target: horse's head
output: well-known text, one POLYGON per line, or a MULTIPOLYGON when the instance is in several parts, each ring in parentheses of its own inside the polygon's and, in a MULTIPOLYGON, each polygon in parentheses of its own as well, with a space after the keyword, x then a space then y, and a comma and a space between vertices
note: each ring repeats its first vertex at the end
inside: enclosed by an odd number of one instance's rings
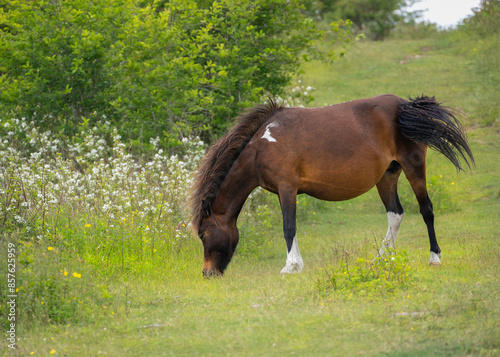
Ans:
POLYGON ((223 274, 232 257, 239 239, 239 234, 235 223, 230 225, 225 224, 221 224, 211 215, 202 220, 198 232, 198 237, 202 240, 204 251, 203 276, 208 277, 215 276, 223 274))

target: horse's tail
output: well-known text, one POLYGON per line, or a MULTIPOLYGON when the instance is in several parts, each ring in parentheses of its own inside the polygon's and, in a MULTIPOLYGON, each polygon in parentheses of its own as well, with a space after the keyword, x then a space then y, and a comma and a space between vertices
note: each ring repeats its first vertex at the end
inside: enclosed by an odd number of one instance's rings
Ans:
POLYGON ((464 159, 469 168, 475 163, 472 153, 469 146, 464 128, 457 118, 457 114, 449 108, 443 106, 432 97, 421 96, 404 101, 400 104, 397 122, 399 129, 403 136, 413 141, 425 144, 441 153, 445 156, 454 164, 458 171, 463 170, 460 161, 460 157, 464 159))

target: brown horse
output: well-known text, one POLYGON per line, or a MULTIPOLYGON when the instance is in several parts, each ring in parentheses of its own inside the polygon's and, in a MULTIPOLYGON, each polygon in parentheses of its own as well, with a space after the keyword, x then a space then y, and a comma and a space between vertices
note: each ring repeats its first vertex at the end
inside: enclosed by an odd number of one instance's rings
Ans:
POLYGON ((231 259, 239 239, 237 219, 244 202, 252 191, 259 186, 278 195, 282 211, 284 235, 288 252, 285 266, 281 273, 301 272, 303 265, 296 237, 296 195, 304 193, 322 200, 335 201, 352 199, 376 186, 387 212, 389 227, 379 253, 383 254, 386 248, 393 247, 404 212, 397 195, 397 181, 403 170, 418 200, 421 214, 427 226, 430 244, 430 265, 439 265, 441 254, 435 235, 433 207, 426 190, 426 152, 428 146, 442 153, 461 171, 460 156, 470 166, 468 159, 474 163, 464 130, 452 111, 431 98, 423 96, 408 101, 393 95, 383 95, 321 108, 287 108, 271 99, 267 105, 250 109, 227 134, 214 143, 204 158, 194 184, 192 197, 193 223, 204 246, 203 276, 219 275, 223 273, 231 259))

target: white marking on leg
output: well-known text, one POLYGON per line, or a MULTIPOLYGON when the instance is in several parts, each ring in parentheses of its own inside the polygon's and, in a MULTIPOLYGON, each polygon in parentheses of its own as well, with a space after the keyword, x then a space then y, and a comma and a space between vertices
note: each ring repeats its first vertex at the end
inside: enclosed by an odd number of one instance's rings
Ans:
POLYGON ((385 237, 383 241, 381 249, 379 251, 379 256, 382 256, 388 248, 395 249, 395 242, 398 232, 401 223, 405 213, 399 214, 392 212, 387 212, 388 224, 388 229, 385 237))
POLYGON ((436 266, 441 265, 440 259, 441 257, 441 253, 438 254, 431 251, 430 253, 430 257, 429 264, 431 266, 436 266))
POLYGON ((287 254, 286 264, 284 268, 281 270, 281 274, 296 273, 300 273, 303 269, 304 265, 299 249, 298 245, 297 236, 293 237, 293 241, 291 249, 287 254))
POLYGON ((266 126, 266 130, 262 137, 260 138, 265 139, 266 139, 270 142, 277 142, 276 139, 271 136, 270 128, 277 127, 278 125, 279 124, 272 122, 274 123, 271 123, 266 126))

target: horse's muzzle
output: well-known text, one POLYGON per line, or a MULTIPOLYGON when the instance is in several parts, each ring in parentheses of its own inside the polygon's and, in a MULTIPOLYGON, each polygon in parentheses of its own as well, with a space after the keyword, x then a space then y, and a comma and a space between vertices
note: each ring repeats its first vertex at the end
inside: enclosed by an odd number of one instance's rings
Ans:
POLYGON ((203 277, 206 279, 217 277, 222 277, 223 275, 223 273, 216 269, 212 269, 208 270, 205 269, 201 272, 203 272, 203 277))

